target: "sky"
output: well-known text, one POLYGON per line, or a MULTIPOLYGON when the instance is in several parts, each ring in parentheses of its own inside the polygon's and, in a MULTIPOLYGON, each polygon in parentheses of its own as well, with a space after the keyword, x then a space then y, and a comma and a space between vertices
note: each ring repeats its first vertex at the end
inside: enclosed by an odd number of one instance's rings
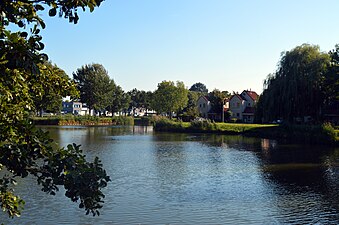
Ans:
POLYGON ((339 1, 335 0, 220 0, 106 0, 100 7, 95 9, 93 13, 81 11, 79 23, 75 25, 70 23, 65 19, 57 17, 51 18, 42 14, 47 26, 42 33, 45 46, 44 52, 48 54, 51 61, 64 70, 71 78, 73 72, 85 64, 98 63, 103 65, 112 79, 126 91, 136 88, 140 90, 153 91, 157 88, 158 83, 165 80, 176 81, 183 81, 188 88, 195 83, 200 82, 206 85, 209 90, 218 89, 223 91, 238 92, 247 89, 253 90, 260 94, 262 90, 262 84, 267 75, 275 72, 282 53, 304 43, 318 45, 322 51, 327 52, 333 49, 339 41, 339 1))

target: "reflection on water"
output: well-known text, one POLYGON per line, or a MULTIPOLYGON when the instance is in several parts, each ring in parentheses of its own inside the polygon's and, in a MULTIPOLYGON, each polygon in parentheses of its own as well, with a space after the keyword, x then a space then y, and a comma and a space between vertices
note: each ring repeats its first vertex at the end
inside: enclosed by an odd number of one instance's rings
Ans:
POLYGON ((51 197, 39 191, 35 181, 30 179, 20 182, 16 190, 27 202, 26 208, 22 217, 11 220, 0 214, 0 221, 6 224, 302 224, 339 224, 339 150, 310 146, 283 145, 273 140, 210 134, 178 134, 153 132, 152 127, 78 127, 48 127, 52 136, 62 147, 72 142, 81 143, 86 154, 91 160, 95 155, 99 156, 112 180, 105 192, 105 204, 100 217, 89 217, 64 197, 62 191, 56 197, 51 197))

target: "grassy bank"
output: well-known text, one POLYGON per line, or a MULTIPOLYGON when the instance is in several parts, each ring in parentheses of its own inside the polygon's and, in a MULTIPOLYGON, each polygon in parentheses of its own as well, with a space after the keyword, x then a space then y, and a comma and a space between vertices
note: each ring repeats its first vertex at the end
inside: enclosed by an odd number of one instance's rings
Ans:
POLYGON ((339 130, 335 130, 330 124, 318 125, 282 125, 270 124, 266 125, 258 124, 245 124, 223 123, 215 123, 207 120, 188 122, 175 121, 165 118, 161 118, 156 121, 153 128, 157 131, 182 132, 203 133, 217 133, 233 135, 240 135, 256 137, 268 138, 285 140, 295 142, 311 144, 320 144, 331 145, 335 144, 338 145, 339 141, 339 130))
POLYGON ((32 119, 34 124, 39 125, 133 125, 135 120, 131 117, 126 117, 122 116, 116 117, 108 117, 86 116, 81 116, 67 115, 63 115, 61 116, 39 117, 33 117, 32 119))

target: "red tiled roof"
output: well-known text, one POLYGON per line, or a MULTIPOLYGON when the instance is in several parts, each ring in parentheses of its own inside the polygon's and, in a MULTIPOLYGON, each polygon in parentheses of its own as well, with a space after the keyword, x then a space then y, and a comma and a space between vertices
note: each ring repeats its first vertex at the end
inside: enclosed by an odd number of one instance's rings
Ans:
POLYGON ((257 100, 259 96, 256 92, 252 91, 245 90, 244 92, 246 92, 255 102, 257 100))

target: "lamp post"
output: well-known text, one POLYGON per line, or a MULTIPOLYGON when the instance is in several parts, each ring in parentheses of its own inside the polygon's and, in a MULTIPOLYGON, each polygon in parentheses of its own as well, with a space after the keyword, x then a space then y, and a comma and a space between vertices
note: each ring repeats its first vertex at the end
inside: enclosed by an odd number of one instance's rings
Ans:
POLYGON ((221 111, 222 115, 222 124, 224 121, 224 100, 226 99, 223 99, 222 102, 222 113, 221 111))

